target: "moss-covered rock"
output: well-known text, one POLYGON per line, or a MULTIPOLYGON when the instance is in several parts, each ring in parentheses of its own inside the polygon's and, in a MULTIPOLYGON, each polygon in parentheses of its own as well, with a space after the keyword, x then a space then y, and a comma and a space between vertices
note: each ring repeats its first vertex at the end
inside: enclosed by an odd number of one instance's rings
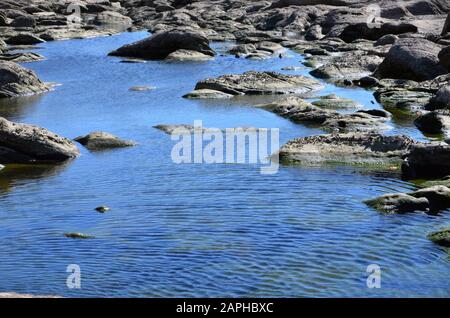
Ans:
POLYGON ((434 232, 430 233, 427 237, 428 237, 428 239, 437 244, 442 245, 440 246, 450 247, 450 227, 434 232))
POLYGON ((406 194, 400 193, 395 194, 388 194, 378 197, 374 199, 364 201, 364 203, 373 208, 383 213, 389 214, 394 213, 404 213, 416 211, 428 211, 429 205, 429 201, 425 198, 417 198, 413 196, 406 194))

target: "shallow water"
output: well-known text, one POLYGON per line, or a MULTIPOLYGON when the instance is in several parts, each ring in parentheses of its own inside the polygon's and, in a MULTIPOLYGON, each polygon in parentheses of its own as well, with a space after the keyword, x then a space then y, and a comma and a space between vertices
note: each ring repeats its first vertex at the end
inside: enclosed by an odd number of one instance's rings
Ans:
MULTIPOLYGON (((156 124, 187 123, 202 119, 204 126, 221 128, 243 126, 280 128, 281 144, 295 137, 317 134, 322 131, 297 125, 268 112, 251 106, 265 101, 269 98, 242 98, 232 101, 196 101, 181 99, 182 95, 192 90, 198 80, 211 76, 254 70, 279 70, 285 66, 298 66, 301 56, 291 52, 289 58, 251 61, 224 55, 205 63, 182 63, 150 62, 143 64, 120 63, 120 59, 106 56, 112 49, 146 36, 143 31, 102 38, 44 43, 38 51, 47 57, 46 61, 28 64, 43 80, 62 84, 52 92, 41 96, 4 102, 0 106, 0 115, 12 120, 40 125, 70 138, 97 130, 109 132, 139 142, 137 147, 92 154, 83 148, 79 159, 58 167, 9 167, 0 173, 0 291, 71 296, 127 296, 150 297, 195 296, 383 296, 427 296, 450 297, 450 260, 446 251, 426 240, 427 233, 450 224, 450 213, 432 216, 420 213, 385 216, 365 206, 361 201, 386 193, 414 189, 413 184, 400 181, 397 175, 369 172, 353 167, 332 167, 316 168, 282 167, 276 175, 261 175, 258 166, 241 164, 179 165, 172 163, 170 155, 174 142, 166 135, 151 127, 156 124), (66 267, 70 264, 81 265, 82 289, 71 290, 66 287, 66 267), (369 264, 378 264, 382 270, 382 289, 368 289, 366 285, 366 269, 369 264), (62 235, 67 232, 81 232, 97 236, 91 240, 71 240, 62 235), (156 86, 155 91, 133 92, 128 88, 139 85, 156 86), (111 213, 99 214, 92 210, 99 205, 112 206, 111 213)), ((321 93, 334 93, 357 100, 368 108, 380 108, 369 91, 328 86, 321 93)), ((419 140, 424 138, 409 122, 392 122, 390 133, 406 133, 419 140)), ((219 42, 214 48, 222 52, 228 44, 219 42)), ((308 74, 306 69, 286 74, 308 74)))

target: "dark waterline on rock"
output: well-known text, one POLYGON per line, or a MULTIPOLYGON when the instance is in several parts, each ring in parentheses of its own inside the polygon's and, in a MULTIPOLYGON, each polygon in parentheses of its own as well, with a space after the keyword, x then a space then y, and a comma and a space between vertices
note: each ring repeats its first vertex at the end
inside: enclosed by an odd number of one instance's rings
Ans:
MULTIPOLYGON (((60 166, 8 167, 0 173, 0 240, 0 289, 24 293, 70 296, 130 296, 147 297, 202 296, 448 296, 450 267, 447 254, 426 239, 428 233, 449 223, 450 215, 429 216, 421 213, 385 216, 365 206, 362 201, 385 193, 411 191, 415 186, 387 173, 372 173, 353 167, 304 168, 282 167, 276 176, 261 175, 256 165, 176 165, 171 162, 170 154, 173 143, 170 138, 152 127, 159 124, 193 124, 194 120, 203 120, 204 126, 222 128, 243 126, 280 128, 281 144, 296 137, 322 133, 317 129, 306 128, 250 105, 265 103, 272 98, 267 96, 213 101, 186 100, 180 97, 193 89, 197 81, 209 77, 252 70, 280 72, 283 67, 300 65, 301 56, 289 51, 289 58, 254 61, 218 55, 214 61, 195 63, 148 62, 141 64, 120 63, 121 59, 106 56, 111 50, 147 36, 143 31, 102 38, 64 41, 40 44, 45 61, 27 64, 45 81, 61 83, 53 92, 36 97, 0 102, 0 115, 15 121, 37 124, 72 139, 93 131, 105 131, 138 143, 137 147, 91 153, 84 149, 79 159, 60 166), (66 286, 66 266, 79 263, 82 271, 82 289, 70 291, 66 286), (366 287, 366 266, 377 263, 382 269, 382 289, 370 290, 366 287), (91 240, 72 240, 65 238, 63 233, 88 233, 96 238, 91 240), (93 208, 106 204, 113 209, 107 214, 96 213, 93 208), (129 91, 132 86, 151 86, 157 88, 147 91, 129 91)), ((380 108, 369 91, 328 86, 320 95, 332 93, 355 100, 367 108, 380 108)), ((388 134, 405 133, 419 140, 424 138, 412 124, 392 121, 388 134)), ((213 48, 220 53, 225 51, 229 43, 216 43, 213 48)), ((306 69, 286 74, 308 74, 306 69)))

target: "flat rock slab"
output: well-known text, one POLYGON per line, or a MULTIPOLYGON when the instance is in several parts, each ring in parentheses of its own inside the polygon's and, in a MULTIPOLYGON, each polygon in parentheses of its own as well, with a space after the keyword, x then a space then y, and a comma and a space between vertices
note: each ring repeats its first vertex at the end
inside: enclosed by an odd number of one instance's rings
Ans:
POLYGON ((197 83, 195 90, 206 89, 214 90, 233 95, 254 95, 277 94, 303 94, 322 89, 323 85, 318 81, 307 77, 296 75, 289 75, 273 72, 262 72, 251 71, 241 74, 224 75, 217 78, 208 78, 197 83))
POLYGON ((329 164, 360 165, 370 165, 388 168, 401 165, 403 156, 407 153, 410 147, 415 142, 407 136, 385 136, 380 134, 370 133, 366 134, 354 133, 342 134, 312 136, 295 139, 290 141, 280 149, 280 160, 287 163, 296 164, 318 165, 329 164))

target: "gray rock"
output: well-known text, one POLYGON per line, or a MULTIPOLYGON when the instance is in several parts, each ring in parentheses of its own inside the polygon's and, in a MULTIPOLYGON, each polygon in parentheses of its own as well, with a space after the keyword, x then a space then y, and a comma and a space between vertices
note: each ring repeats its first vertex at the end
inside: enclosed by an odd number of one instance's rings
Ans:
POLYGON ((450 147, 448 144, 436 142, 430 143, 419 143, 412 145, 408 154, 402 166, 403 175, 407 179, 430 178, 441 178, 450 174, 450 147))
POLYGON ((35 73, 33 71, 26 69, 15 63, 7 61, 0 61, 0 98, 6 98, 30 95, 42 93, 47 91, 51 88, 39 80, 35 73))
POLYGON ((209 47, 209 40, 203 35, 189 31, 183 31, 173 30, 155 34, 152 36, 143 40, 124 46, 108 54, 113 56, 130 57, 149 59, 164 59, 171 53, 181 49, 198 52, 208 56, 215 57, 215 52, 209 47))
POLYGON ((423 109, 430 101, 433 96, 433 94, 420 89, 411 88, 389 87, 384 87, 377 90, 374 94, 376 100, 386 108, 388 109, 408 111, 413 111, 423 109))
POLYGON ((447 111, 432 111, 421 115, 413 121, 414 123, 419 130, 425 133, 434 134, 447 134, 450 130, 450 113, 447 111))
POLYGON ((334 94, 330 94, 332 95, 321 96, 319 100, 312 102, 313 105, 323 108, 334 109, 349 109, 360 108, 363 106, 362 105, 350 99, 340 97, 334 94))
POLYGON ((443 85, 437 92, 435 96, 430 99, 428 104, 425 108, 429 110, 442 109, 450 109, 450 85, 443 85))
POLYGON ((411 212, 418 211, 429 211, 429 203, 427 199, 423 197, 421 198, 417 198, 408 194, 398 193, 393 194, 388 194, 378 197, 374 199, 364 201, 364 203, 373 208, 383 213, 388 214, 398 213, 398 214, 411 212))
POLYGON ((194 99, 226 99, 231 98, 234 96, 220 91, 207 89, 198 89, 200 90, 195 90, 189 93, 184 95, 183 98, 194 99))
POLYGON ((449 72, 450 72, 450 46, 448 46, 444 48, 439 52, 438 56, 440 63, 446 67, 449 72))
POLYGON ((434 213, 443 210, 450 208, 450 190, 447 186, 437 185, 428 188, 420 189, 409 194, 416 198, 425 198, 428 200, 430 207, 430 212, 434 213))
POLYGON ((300 138, 290 141, 280 149, 280 159, 284 162, 299 164, 333 164, 356 165, 366 165, 381 169, 389 169, 394 166, 397 167, 402 163, 402 157, 406 155, 414 141, 410 138, 406 136, 388 136, 372 133, 365 134, 357 133, 351 133, 347 134, 340 134, 313 136, 300 138))
POLYGON ((386 34, 377 40, 374 45, 375 46, 391 45, 395 43, 399 38, 399 37, 393 34, 386 34))
POLYGON ((26 33, 20 33, 16 35, 11 37, 6 40, 6 43, 12 45, 32 45, 46 42, 44 40, 32 34, 26 33))
POLYGON ((34 17, 30 15, 22 15, 24 16, 19 16, 14 19, 10 24, 10 26, 15 27, 23 27, 34 28, 36 25, 36 21, 34 17))
POLYGON ((356 80, 369 75, 374 71, 383 60, 380 56, 365 53, 365 52, 356 51, 354 52, 348 52, 332 58, 322 66, 310 72, 310 74, 318 78, 335 81, 346 80, 356 80))
POLYGON ((322 89, 323 85, 319 82, 313 79, 302 76, 294 75, 289 75, 273 72, 260 72, 250 71, 242 74, 224 75, 217 78, 209 78, 197 83, 195 90, 204 89, 208 89, 220 91, 232 95, 253 95, 276 94, 303 94, 322 89))
POLYGON ((3 164, 16 163, 56 162, 61 162, 70 159, 75 158, 79 155, 79 151, 75 145, 69 140, 53 133, 43 128, 36 126, 24 124, 14 123, 0 117, 0 160, 3 164))
POLYGON ((190 50, 181 49, 176 51, 169 54, 166 58, 166 60, 177 61, 207 61, 213 59, 213 57, 199 52, 190 50))
POLYGON ((137 145, 132 141, 127 140, 123 140, 111 134, 103 132, 93 132, 85 136, 81 136, 73 139, 84 146, 88 149, 93 151, 97 151, 109 149, 128 147, 137 145))
POLYGON ((21 53, 8 53, 0 54, 0 60, 7 61, 9 61, 17 63, 25 63, 32 62, 41 61, 45 59, 44 56, 41 55, 37 53, 29 52, 23 52, 21 53))
POLYGON ((404 39, 400 39, 389 51, 387 55, 376 71, 376 76, 383 78, 410 79, 410 80, 421 81, 430 80, 438 76, 448 72, 444 66, 439 63, 438 55, 441 50, 440 46, 432 42, 425 39, 413 38, 406 38, 404 39))
POLYGON ((447 35, 445 34, 450 33, 450 13, 448 13, 446 20, 444 24, 444 26, 441 34, 443 35, 447 35))
POLYGON ((370 40, 375 41, 386 35, 391 34, 414 33, 418 31, 418 27, 410 23, 400 22, 390 22, 381 24, 381 26, 377 27, 372 27, 366 22, 352 24, 344 28, 340 36, 344 41, 349 43, 354 41, 358 39, 366 39, 370 40))

